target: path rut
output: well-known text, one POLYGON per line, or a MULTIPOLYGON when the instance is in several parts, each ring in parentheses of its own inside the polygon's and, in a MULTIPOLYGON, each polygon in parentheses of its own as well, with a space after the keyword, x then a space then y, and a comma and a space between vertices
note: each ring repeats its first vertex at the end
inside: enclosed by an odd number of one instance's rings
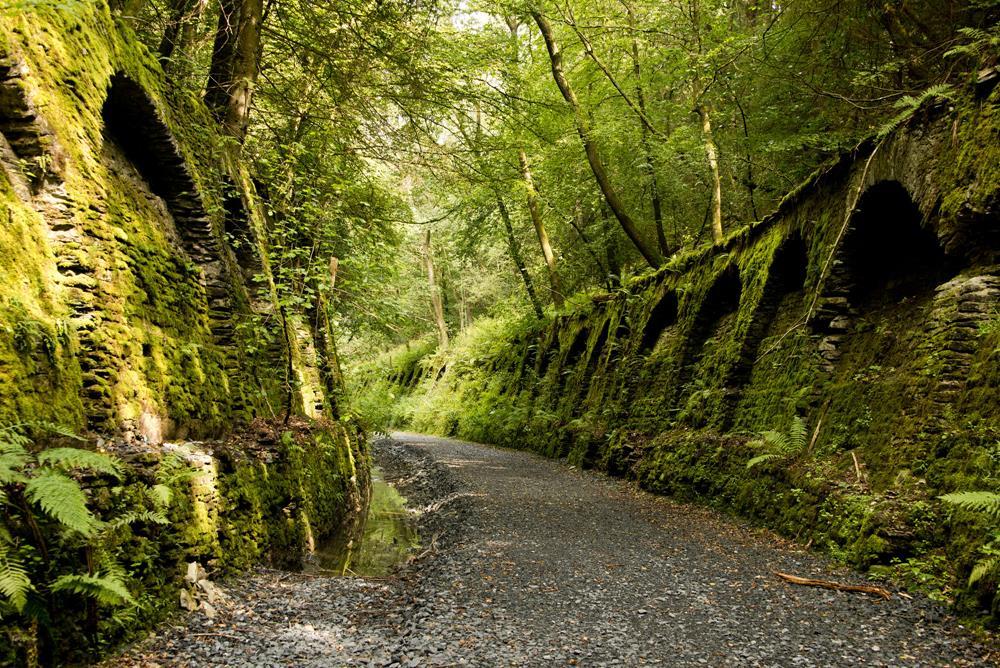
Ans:
POLYGON ((262 570, 229 586, 231 600, 214 621, 194 614, 114 660, 112 665, 399 666, 637 666, 994 666, 989 649, 975 642, 934 603, 920 596, 882 601, 864 595, 793 586, 776 579, 774 571, 860 583, 859 577, 766 532, 739 524, 714 512, 643 493, 625 483, 522 452, 412 434, 398 434, 377 444, 378 457, 388 480, 395 478, 413 505, 437 507, 419 520, 426 555, 391 579, 324 578, 262 570))

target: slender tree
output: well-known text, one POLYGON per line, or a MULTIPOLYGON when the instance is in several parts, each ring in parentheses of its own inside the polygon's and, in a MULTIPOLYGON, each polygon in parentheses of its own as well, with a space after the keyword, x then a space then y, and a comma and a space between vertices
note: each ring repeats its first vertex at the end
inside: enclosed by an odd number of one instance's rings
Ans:
POLYGON ((169 63, 178 53, 183 54, 190 46, 196 31, 197 25, 201 18, 207 4, 207 0, 171 0, 168 7, 168 19, 158 51, 162 62, 169 63))
POLYGON ((499 213, 506 232, 509 253, 521 278, 536 317, 541 318, 543 314, 542 308, 534 287, 532 279, 523 259, 518 241, 515 235, 509 211, 499 191, 494 191, 499 213))
POLYGON ((205 101, 226 133, 242 143, 246 135, 254 86, 258 75, 263 14, 263 0, 220 0, 218 21, 205 97, 205 101))
MULTIPOLYGON (((665 256, 669 256, 672 252, 665 233, 662 212, 662 206, 655 163, 650 142, 651 126, 644 121, 641 125, 641 141, 646 168, 650 184, 650 196, 659 250, 665 256)), ((629 28, 631 33, 630 42, 630 53, 635 81, 635 95, 641 117, 648 119, 645 91, 643 87, 639 45, 637 34, 638 27, 634 11, 630 0, 622 0, 628 17, 629 28)))
POLYGON ((549 22, 536 8, 530 12, 542 35, 548 52, 553 77, 564 99, 573 112, 576 128, 584 147, 591 170, 607 204, 632 243, 651 267, 658 268, 662 262, 662 258, 658 252, 643 239, 636 225, 625 209, 624 204, 611 182, 593 137, 586 115, 583 111, 563 70, 561 52, 549 22))
POLYGON ((423 248, 423 252, 429 288, 433 317, 437 328, 439 343, 443 349, 449 345, 449 336, 446 321, 444 315, 444 308, 442 292, 436 278, 431 239, 431 231, 429 228, 425 231, 423 248))
POLYGON ((535 187, 526 154, 523 149, 519 149, 518 154, 520 169, 527 195, 527 206, 543 255, 547 267, 550 284, 550 289, 553 302, 557 308, 562 308, 564 299, 558 273, 556 259, 543 221, 538 193, 535 187))
MULTIPOLYGON (((721 212, 721 177, 718 158, 718 152, 713 133, 711 118, 711 108, 707 98, 708 86, 703 85, 697 70, 692 83, 692 92, 694 112, 698 114, 701 127, 704 148, 709 168, 712 188, 711 211, 711 226, 713 241, 717 245, 722 243, 724 236, 721 212)), ((689 14, 692 27, 696 52, 696 60, 701 61, 704 51, 702 40, 701 13, 700 0, 690 0, 689 14)))

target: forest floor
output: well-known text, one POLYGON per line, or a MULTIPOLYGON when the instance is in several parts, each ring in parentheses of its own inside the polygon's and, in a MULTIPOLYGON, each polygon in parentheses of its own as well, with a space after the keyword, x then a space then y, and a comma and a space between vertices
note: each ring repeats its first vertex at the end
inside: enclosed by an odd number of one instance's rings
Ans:
POLYGON ((160 629, 158 633, 108 663, 114 666, 320 666, 365 665, 433 666, 640 665, 689 666, 989 666, 997 660, 930 599, 893 592, 890 599, 788 584, 775 576, 774 572, 860 584, 860 577, 765 531, 745 526, 709 510, 646 494, 627 484, 526 453, 425 436, 397 434, 376 444, 376 461, 408 499, 410 507, 424 509, 417 522, 422 541, 418 557, 390 578, 324 577, 262 569, 224 587, 230 596, 213 621, 196 612, 160 629))

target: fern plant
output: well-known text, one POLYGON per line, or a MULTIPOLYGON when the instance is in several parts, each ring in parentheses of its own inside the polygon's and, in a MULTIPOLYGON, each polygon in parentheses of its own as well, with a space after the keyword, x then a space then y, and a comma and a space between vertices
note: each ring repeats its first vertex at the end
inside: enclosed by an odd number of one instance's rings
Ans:
MULTIPOLYGON (((28 431, 43 431, 78 440, 72 433, 53 425, 41 423, 0 425, 0 508, 3 512, 0 522, 0 620, 12 617, 23 618, 31 628, 51 624, 55 594, 78 596, 86 600, 90 619, 96 620, 97 605, 118 606, 130 603, 133 599, 125 583, 128 576, 106 548, 116 532, 135 522, 167 523, 163 510, 169 502, 169 489, 161 485, 147 486, 148 508, 138 508, 108 520, 101 519, 91 509, 87 495, 80 481, 87 475, 118 482, 122 476, 121 464, 110 456, 81 448, 57 447, 38 450, 28 431)), ((28 657, 38 652, 29 648, 28 657)))
POLYGON ((747 471, 761 464, 771 461, 788 458, 802 452, 807 447, 807 431, 805 422, 800 416, 793 416, 788 432, 766 431, 761 433, 761 438, 750 444, 757 449, 764 449, 763 453, 751 458, 746 465, 747 471))
POLYGON ((1000 25, 985 29, 974 27, 964 27, 957 30, 962 42, 944 53, 944 57, 948 58, 959 57, 972 57, 976 58, 994 56, 1000 48, 1000 25))
MULTIPOLYGON (((944 502, 967 511, 983 514, 988 516, 995 520, 1000 520, 1000 494, 984 491, 969 491, 946 494, 939 497, 944 502)), ((968 582, 970 587, 986 577, 994 577, 1000 575, 1000 554, 988 554, 992 547, 988 545, 984 548, 987 552, 987 556, 976 563, 971 572, 968 582)))
POLYGON ((937 84, 929 87, 916 96, 905 95, 894 103, 894 107, 900 110, 894 117, 880 127, 877 133, 877 138, 881 140, 898 128, 910 118, 928 101, 938 99, 955 100, 955 93, 953 88, 946 84, 937 84))

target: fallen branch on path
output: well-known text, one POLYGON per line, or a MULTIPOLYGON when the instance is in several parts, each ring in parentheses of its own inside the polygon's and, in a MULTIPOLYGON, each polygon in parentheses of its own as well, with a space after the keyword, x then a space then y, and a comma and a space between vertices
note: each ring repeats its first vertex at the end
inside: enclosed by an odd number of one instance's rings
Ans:
POLYGON ((487 495, 480 493, 467 493, 454 493, 446 497, 428 505, 424 508, 411 511, 417 514, 422 514, 436 512, 440 510, 446 505, 458 499, 465 497, 483 497, 487 495))
POLYGON ((832 590, 864 593, 879 597, 886 600, 891 599, 891 593, 887 590, 880 587, 868 585, 855 585, 845 584, 824 580, 805 578, 781 572, 774 572, 778 577, 792 584, 819 587, 832 590))
POLYGON ((225 633, 217 632, 212 633, 192 633, 188 635, 195 637, 222 637, 242 642, 246 642, 246 639, 241 637, 225 633))
POLYGON ((428 548, 418 555, 412 555, 408 558, 407 563, 412 563, 422 559, 430 554, 438 552, 437 541, 440 536, 440 532, 433 534, 431 539, 431 543, 428 548))

